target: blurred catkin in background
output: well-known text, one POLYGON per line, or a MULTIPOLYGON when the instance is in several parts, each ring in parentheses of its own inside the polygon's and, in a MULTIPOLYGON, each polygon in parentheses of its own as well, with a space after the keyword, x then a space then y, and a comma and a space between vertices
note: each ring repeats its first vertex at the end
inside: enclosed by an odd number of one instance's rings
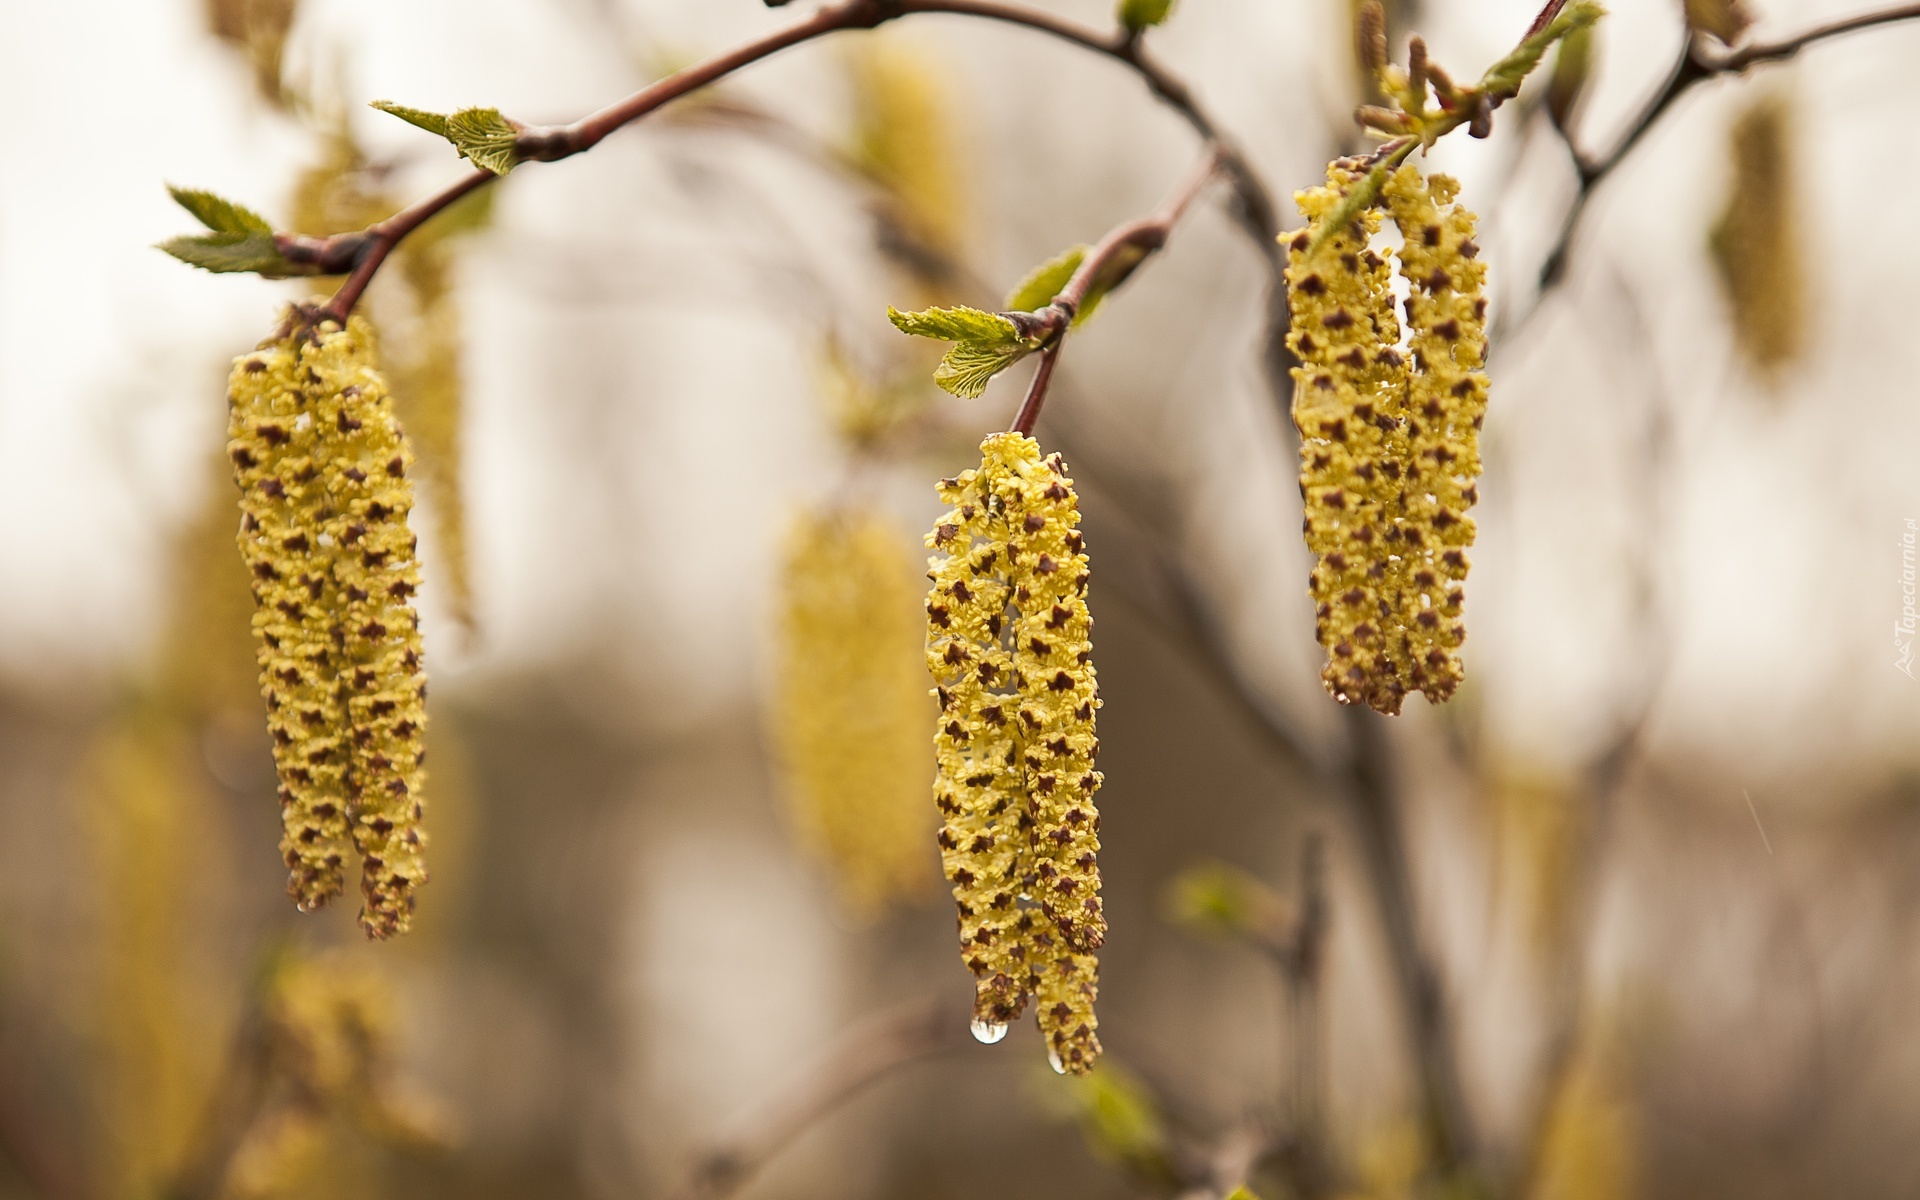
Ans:
POLYGON ((1708 242, 1730 313, 1736 346, 1757 375, 1769 381, 1799 357, 1806 345, 1810 310, 1800 208, 1796 192, 1796 156, 1793 107, 1781 92, 1764 93, 1743 106, 1729 131, 1728 146, 1732 171, 1727 200, 1708 242))
POLYGON ((874 916, 890 906, 930 896, 934 878, 933 813, 927 790, 933 767, 925 730, 934 713, 920 661, 916 554, 908 536, 885 515, 854 506, 803 512, 791 524, 781 577, 778 676, 775 719, 793 822, 804 840, 828 867, 845 906, 857 915, 874 916))

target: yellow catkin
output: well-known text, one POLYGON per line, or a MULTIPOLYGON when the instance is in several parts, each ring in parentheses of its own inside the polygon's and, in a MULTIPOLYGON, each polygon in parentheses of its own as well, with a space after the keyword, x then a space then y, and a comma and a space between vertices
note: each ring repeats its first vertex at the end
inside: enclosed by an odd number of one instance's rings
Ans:
POLYGON ((411 600, 419 585, 415 541, 406 523, 413 499, 406 472, 410 457, 373 359, 370 332, 363 322, 311 324, 305 311, 290 312, 286 333, 236 361, 230 385, 230 455, 242 496, 241 552, 253 576, 261 680, 281 783, 283 854, 291 872, 288 889, 303 908, 317 907, 342 890, 348 841, 363 859, 361 924, 371 937, 384 937, 406 929, 417 887, 426 881, 421 834, 425 682, 418 619, 411 600))
POLYGON ((1008 432, 983 441, 981 467, 940 483, 940 495, 952 507, 927 539, 944 557, 931 560, 927 657, 942 710, 936 733, 936 800, 945 819, 939 841, 958 910, 964 960, 976 977, 975 1020, 993 1027, 1011 1022, 1037 993, 1039 1019, 1057 1061, 1078 1074, 1099 1054, 1093 1011, 1095 964, 1091 953, 1106 936, 1099 896, 1094 714, 1099 706, 1085 597, 1088 570, 1071 483, 1058 456, 1043 458, 1034 439, 1008 432))
MULTIPOLYGON (((1382 198, 1403 236, 1401 271, 1409 286, 1406 346, 1394 314, 1389 265, 1369 244, 1382 219, 1372 208, 1329 236, 1309 259, 1310 229, 1286 236, 1292 321, 1289 344, 1298 358, 1293 416, 1301 435, 1301 482, 1306 542, 1318 560, 1310 576, 1318 638, 1329 654, 1322 678, 1333 697, 1395 715, 1411 690, 1438 704, 1450 697, 1461 682, 1462 604, 1475 523, 1465 513, 1477 501, 1478 437, 1486 402, 1484 265, 1477 261, 1473 213, 1456 203, 1457 182, 1405 165, 1388 178, 1382 198)), ((1357 164, 1335 160, 1326 186, 1296 194, 1302 212, 1313 222, 1325 217, 1360 178, 1357 164)))
POLYGON ((818 853, 832 864, 842 902, 854 913, 869 916, 925 891, 931 878, 924 796, 928 759, 923 726, 928 707, 916 654, 918 629, 912 544, 890 520, 876 514, 844 509, 802 515, 791 528, 783 572, 777 722, 796 824, 818 853))
MULTIPOLYGON (((1301 436, 1301 483, 1306 543, 1319 558, 1310 576, 1318 638, 1329 654, 1321 676, 1330 693, 1342 703, 1365 703, 1383 712, 1398 713, 1405 688, 1403 663, 1396 659, 1392 637, 1401 471, 1404 460, 1404 362, 1392 304, 1389 264, 1367 245, 1381 218, 1368 209, 1347 229, 1334 231, 1309 261, 1310 234, 1304 230, 1290 238, 1287 274, 1293 314, 1288 344, 1298 359, 1293 415, 1301 436)), ((1329 185, 1297 193, 1296 203, 1315 222, 1337 205, 1358 174, 1338 161, 1329 168, 1329 185)))
POLYGON ((1407 302, 1410 369, 1407 379, 1406 432, 1408 446, 1399 551, 1403 559, 1401 617, 1408 688, 1439 704, 1453 695, 1464 674, 1457 652, 1465 636, 1462 585, 1470 565, 1466 551, 1474 541, 1476 526, 1466 511, 1476 503, 1480 471, 1479 436, 1487 402, 1485 265, 1478 258, 1473 212, 1455 202, 1459 184, 1443 174, 1425 178, 1410 164, 1392 174, 1382 195, 1402 235, 1401 272, 1411 288, 1407 302))
POLYGON ((1794 188, 1792 118, 1790 106, 1779 95, 1762 96, 1738 116, 1729 134, 1733 178, 1726 205, 1710 236, 1710 247, 1731 314, 1733 331, 1740 352, 1762 377, 1770 380, 1799 356, 1806 344, 1807 289, 1794 188))
POLYGON ((963 250, 966 216, 956 134, 948 114, 956 109, 941 80, 941 59, 894 35, 882 32, 859 39, 849 56, 855 120, 854 162, 892 198, 891 211, 913 239, 948 259, 963 250))

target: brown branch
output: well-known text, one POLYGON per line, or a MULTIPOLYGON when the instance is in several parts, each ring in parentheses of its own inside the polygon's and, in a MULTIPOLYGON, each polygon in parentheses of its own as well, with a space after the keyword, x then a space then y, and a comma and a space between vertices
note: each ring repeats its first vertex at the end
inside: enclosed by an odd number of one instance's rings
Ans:
POLYGON ((1033 314, 1011 314, 1024 336, 1048 338, 1041 360, 1011 430, 1030 436, 1043 406, 1064 336, 1095 286, 1106 292, 1123 284, 1146 258, 1163 248, 1173 229, 1221 167, 1222 155, 1212 144, 1183 181, 1153 215, 1116 226, 1088 252, 1067 283, 1046 307, 1033 314))
MULTIPOLYGON (((1036 30, 1118 61, 1136 72, 1156 97, 1169 106, 1212 146, 1235 191, 1237 221, 1262 252, 1283 315, 1282 262, 1273 241, 1278 232, 1272 198, 1242 154, 1223 135, 1184 82, 1157 64, 1137 38, 1120 31, 1107 36, 1028 7, 991 0, 834 0, 805 19, 660 80, 622 100, 566 126, 524 127, 516 138, 516 155, 523 161, 551 162, 591 149, 612 132, 689 93, 782 50, 836 31, 871 28, 905 15, 928 13, 977 16, 1036 30)), ((394 247, 420 225, 462 197, 498 177, 483 168, 364 231, 319 238, 284 233, 275 240, 290 261, 352 273, 320 312, 320 316, 344 321, 394 247)))
POLYGON ((677 1200, 723 1200, 737 1192, 780 1151, 834 1109, 895 1070, 926 1057, 966 1046, 966 1010, 942 998, 917 1002, 877 1015, 852 1027, 810 1073, 733 1135, 704 1152, 685 1184, 675 1194, 677 1200))
POLYGON ((1743 73, 1755 65, 1789 59, 1808 47, 1829 39, 1882 25, 1920 18, 1920 4, 1905 4, 1831 22, 1776 42, 1752 44, 1721 53, 1709 49, 1703 39, 1689 30, 1666 81, 1608 153, 1598 158, 1585 157, 1565 132, 1579 178, 1579 189, 1540 272, 1540 292, 1548 292, 1563 278, 1570 245, 1594 191, 1617 168, 1675 102, 1700 82, 1726 75, 1743 73))

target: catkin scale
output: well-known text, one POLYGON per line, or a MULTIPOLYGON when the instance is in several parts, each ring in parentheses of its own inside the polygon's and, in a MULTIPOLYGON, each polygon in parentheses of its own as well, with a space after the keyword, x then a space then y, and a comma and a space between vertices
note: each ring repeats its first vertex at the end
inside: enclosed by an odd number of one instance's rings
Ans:
POLYGON ((230 455, 242 496, 240 547, 254 578, 256 638, 281 788, 284 856, 290 869, 289 890, 304 909, 318 906, 342 890, 348 843, 363 860, 361 927, 374 938, 406 930, 418 886, 426 881, 421 830, 426 688, 414 595, 420 583, 415 540, 406 524, 413 497, 406 471, 411 458, 374 361, 370 330, 362 321, 314 323, 308 311, 291 311, 283 335, 237 361, 230 386, 230 455))
MULTIPOLYGON (((1316 632, 1329 654, 1321 678, 1332 695, 1343 703, 1365 703, 1383 712, 1398 712, 1404 692, 1403 671, 1392 635, 1403 449, 1404 357, 1397 348, 1399 329, 1391 301, 1389 264, 1367 246, 1380 224, 1379 213, 1367 209, 1347 229, 1335 230, 1311 260, 1305 231, 1291 239, 1287 275, 1294 312, 1288 344, 1298 358, 1293 418, 1301 434, 1301 481, 1305 540, 1318 559, 1308 582, 1316 605, 1316 632)), ((1329 172, 1329 186, 1301 192, 1296 200, 1309 219, 1324 218, 1358 177, 1336 164, 1329 172)))
MULTIPOLYGON (((1288 342, 1298 358, 1293 416, 1300 431, 1304 538, 1317 560, 1310 577, 1318 637, 1329 654, 1322 678, 1334 698, 1394 715, 1410 690, 1438 703, 1452 696, 1461 680, 1463 582, 1476 526, 1466 512, 1477 500, 1478 436, 1486 402, 1484 265, 1477 260, 1473 214, 1454 202, 1459 185, 1445 176, 1424 177, 1409 163, 1388 176, 1381 197, 1404 239, 1397 256, 1408 287, 1406 346, 1402 349, 1386 261, 1367 246, 1382 217, 1369 207, 1346 229, 1330 231, 1318 249, 1307 229, 1286 237, 1292 323, 1288 342)), ((1361 178, 1355 166, 1338 160, 1329 167, 1328 186, 1297 193, 1296 201, 1310 221, 1324 219, 1361 178)))
POLYGON ((323 456, 322 431, 315 422, 302 338, 288 336, 237 360, 230 382, 229 454, 241 494, 240 552, 250 571, 256 608, 252 623, 278 776, 283 828, 281 851, 289 871, 288 892, 302 909, 317 908, 341 892, 350 848, 343 711, 336 684, 339 665, 328 602, 332 586, 332 547, 318 540, 327 501, 316 461, 323 456))
POLYGON ((1044 459, 1032 438, 1008 432, 983 441, 981 467, 940 483, 940 497, 952 507, 926 540, 946 557, 931 560, 927 659, 942 709, 935 737, 938 770, 933 791, 944 821, 938 841, 958 910, 963 959, 976 978, 975 1018, 991 1024, 1008 1024, 1037 995, 1040 1024, 1067 1070, 1085 1071, 1099 1052, 1092 1012, 1094 961, 1090 953, 1104 941, 1105 923, 1099 896, 1094 713, 1100 705, 1090 648, 1091 622, 1084 602, 1088 571, 1072 486, 1057 455, 1044 459))
POLYGON ((1464 674, 1456 652, 1464 638, 1462 585, 1470 565, 1466 552, 1475 539, 1476 525, 1466 512, 1477 500, 1477 479, 1481 470, 1478 437, 1486 406, 1485 265, 1479 261, 1473 213, 1454 202, 1459 185, 1447 176, 1422 177, 1412 165, 1404 165, 1389 179, 1382 195, 1402 235, 1401 273, 1411 287, 1407 303, 1411 369, 1408 374, 1406 431, 1408 452, 1401 525, 1403 545, 1401 624, 1407 635, 1407 685, 1439 703, 1454 694, 1464 674))

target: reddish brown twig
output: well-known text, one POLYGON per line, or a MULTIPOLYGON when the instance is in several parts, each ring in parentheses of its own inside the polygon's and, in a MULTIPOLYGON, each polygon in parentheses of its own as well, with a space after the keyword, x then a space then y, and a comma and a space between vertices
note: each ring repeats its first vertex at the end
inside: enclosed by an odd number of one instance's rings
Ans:
POLYGON ((1120 285, 1149 256, 1164 246, 1172 230, 1222 166, 1222 152, 1211 143, 1189 174, 1153 215, 1122 224, 1107 233, 1086 255, 1063 289, 1036 314, 1012 314, 1026 336, 1048 338, 1038 367, 1013 424, 1012 431, 1030 435, 1040 415, 1065 333, 1095 287, 1107 291, 1120 285))
MULTIPOLYGON (((1283 303, 1284 291, 1278 284, 1279 259, 1271 240, 1277 233, 1275 208, 1265 188, 1241 154, 1229 144, 1183 82, 1160 66, 1137 39, 1120 31, 1108 36, 1023 6, 990 0, 835 0, 807 18, 669 76, 568 126, 525 127, 517 136, 515 150, 522 161, 552 162, 590 149, 614 131, 687 94, 780 51, 836 31, 871 28, 904 15, 934 13, 981 17, 1030 28, 1113 59, 1135 70, 1155 96, 1170 107, 1215 148, 1216 159, 1234 185, 1238 221, 1264 255, 1283 303)), ((322 273, 348 272, 348 279, 320 311, 323 316, 344 321, 392 250, 419 226, 461 198, 497 177, 483 168, 364 231, 320 239, 289 232, 275 239, 289 260, 321 268, 322 273)))
POLYGON ((969 1044, 965 1032, 966 1010, 942 998, 910 1004, 876 1016, 851 1028, 808 1075, 772 1102, 736 1133, 703 1154, 683 1187, 676 1194, 679 1200, 720 1200, 737 1192, 775 1155, 833 1109, 898 1068, 938 1053, 959 1049, 969 1044))

